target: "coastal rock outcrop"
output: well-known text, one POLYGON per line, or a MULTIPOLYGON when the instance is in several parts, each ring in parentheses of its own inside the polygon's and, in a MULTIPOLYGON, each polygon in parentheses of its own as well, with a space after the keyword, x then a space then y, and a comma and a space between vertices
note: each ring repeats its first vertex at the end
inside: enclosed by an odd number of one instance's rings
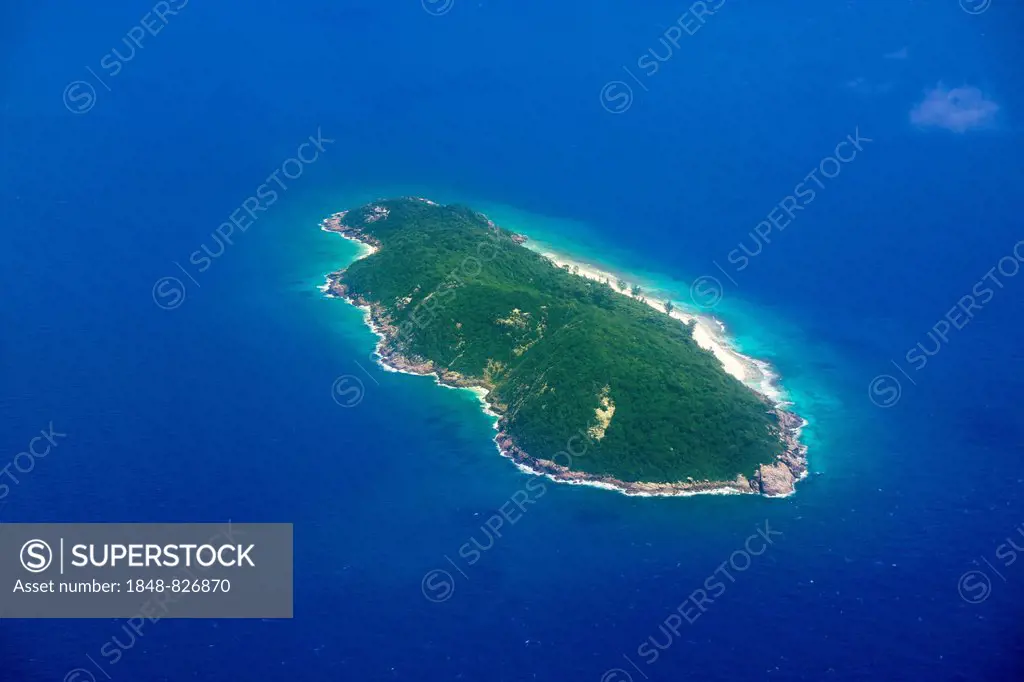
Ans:
POLYGON ((781 462, 761 465, 758 471, 758 477, 760 492, 767 496, 782 496, 791 494, 794 490, 795 477, 786 464, 781 462))

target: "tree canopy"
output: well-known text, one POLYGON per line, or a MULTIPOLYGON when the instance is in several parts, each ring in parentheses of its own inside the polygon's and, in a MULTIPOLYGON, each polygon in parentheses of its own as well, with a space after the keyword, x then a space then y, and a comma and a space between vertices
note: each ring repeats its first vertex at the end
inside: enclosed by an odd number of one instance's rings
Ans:
POLYGON ((379 251, 354 263, 341 276, 349 291, 380 306, 399 333, 392 342, 403 356, 486 382, 502 411, 503 428, 521 449, 536 459, 551 459, 576 433, 587 432, 593 439, 584 456, 573 458, 573 470, 610 475, 624 481, 672 482, 688 480, 733 480, 739 473, 750 477, 760 464, 773 461, 783 448, 771 404, 725 372, 713 355, 695 344, 690 326, 614 290, 608 283, 591 281, 557 266, 521 244, 521 239, 467 207, 434 205, 414 198, 380 201, 348 212, 343 223, 376 239, 379 251))

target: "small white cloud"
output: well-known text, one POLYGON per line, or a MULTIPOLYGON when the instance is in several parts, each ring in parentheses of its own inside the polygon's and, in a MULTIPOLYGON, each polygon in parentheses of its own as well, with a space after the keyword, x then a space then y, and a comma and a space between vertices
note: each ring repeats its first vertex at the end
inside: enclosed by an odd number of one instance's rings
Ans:
POLYGON ((913 124, 923 127, 937 127, 960 133, 987 126, 992 122, 1000 108, 994 101, 986 98, 979 88, 970 86, 948 89, 940 82, 934 89, 927 91, 924 100, 915 106, 910 113, 910 119, 913 124))
POLYGON ((909 49, 906 45, 905 47, 890 53, 884 55, 885 59, 901 60, 905 60, 909 58, 909 49))

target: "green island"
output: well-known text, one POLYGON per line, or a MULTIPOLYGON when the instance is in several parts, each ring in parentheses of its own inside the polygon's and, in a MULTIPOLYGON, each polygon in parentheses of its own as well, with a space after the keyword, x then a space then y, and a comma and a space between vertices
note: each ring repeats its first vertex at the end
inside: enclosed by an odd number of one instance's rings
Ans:
POLYGON ((440 383, 486 390, 485 402, 498 419, 496 441, 501 452, 529 470, 562 481, 610 487, 632 494, 669 495, 717 491, 788 495, 806 472, 806 448, 798 442, 800 419, 726 373, 715 356, 695 343, 692 327, 642 302, 638 291, 581 277, 523 245, 527 238, 497 226, 485 216, 464 206, 443 206, 418 197, 378 201, 330 216, 321 227, 367 245, 368 254, 328 277, 327 291, 365 309, 368 322, 381 337, 377 351, 383 363, 401 371, 435 375, 440 383))

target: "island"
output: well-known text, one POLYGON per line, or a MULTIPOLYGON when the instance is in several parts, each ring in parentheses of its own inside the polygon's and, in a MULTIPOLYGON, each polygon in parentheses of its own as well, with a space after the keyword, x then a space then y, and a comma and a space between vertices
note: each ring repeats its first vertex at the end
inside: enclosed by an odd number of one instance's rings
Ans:
POLYGON ((501 453, 524 469, 560 482, 593 485, 636 495, 682 495, 713 492, 755 493, 784 497, 807 472, 806 448, 798 439, 804 420, 726 372, 718 358, 694 340, 694 319, 674 317, 671 303, 658 310, 647 302, 638 287, 584 277, 525 246, 527 237, 502 228, 472 208, 407 197, 378 201, 325 218, 321 227, 364 245, 363 255, 344 269, 327 275, 325 291, 363 309, 367 322, 380 338, 376 352, 383 366, 407 373, 433 375, 443 385, 475 389, 496 421, 496 443, 501 453))

